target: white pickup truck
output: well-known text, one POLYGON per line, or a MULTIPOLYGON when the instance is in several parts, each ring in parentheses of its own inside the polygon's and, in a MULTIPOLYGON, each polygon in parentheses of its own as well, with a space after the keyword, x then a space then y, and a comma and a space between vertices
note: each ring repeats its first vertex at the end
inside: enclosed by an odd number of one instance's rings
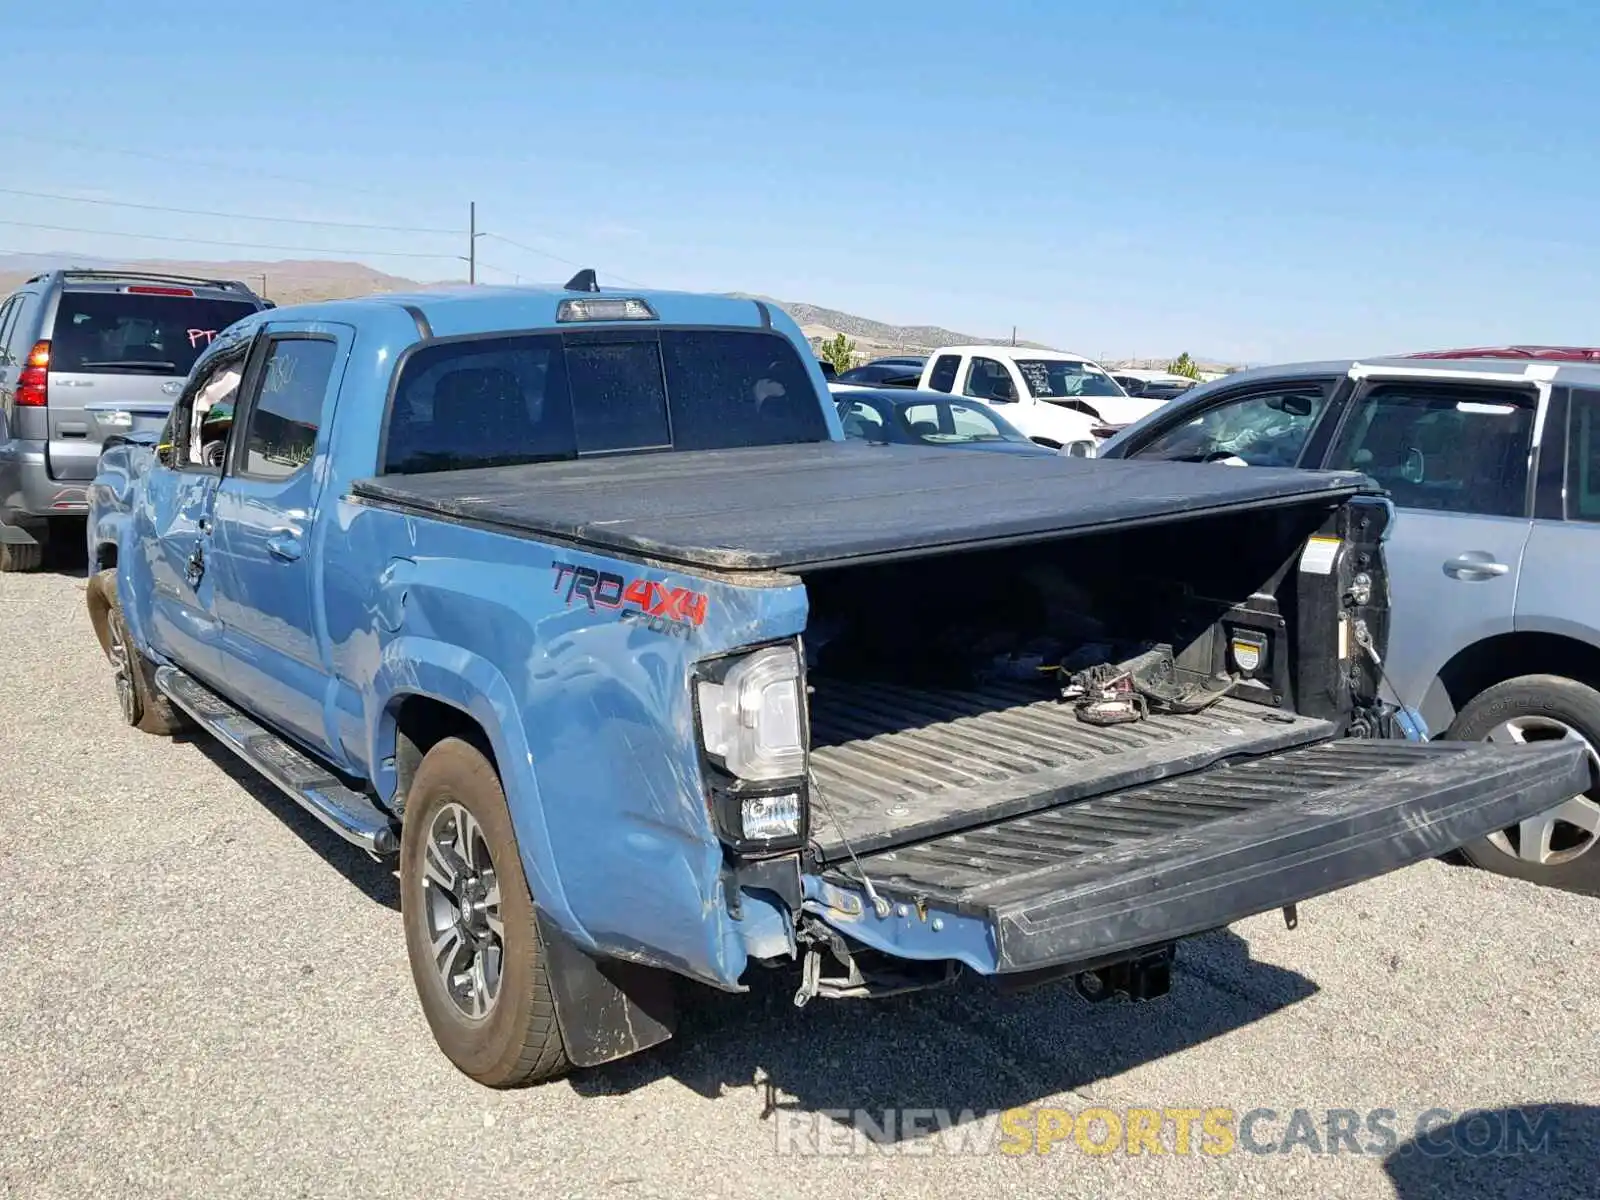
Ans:
POLYGON ((1162 402, 1131 397, 1103 368, 1083 355, 1024 347, 977 345, 942 348, 925 363, 919 388, 968 396, 996 406, 1009 423, 1038 443, 1055 449, 1083 439, 1099 439, 1155 410, 1162 402))

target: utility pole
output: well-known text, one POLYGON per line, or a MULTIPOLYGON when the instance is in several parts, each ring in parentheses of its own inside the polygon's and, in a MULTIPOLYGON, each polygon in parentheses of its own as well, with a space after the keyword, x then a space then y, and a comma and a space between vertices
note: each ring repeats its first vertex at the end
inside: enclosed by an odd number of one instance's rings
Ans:
POLYGON ((1011 346, 1015 347, 1017 343, 1017 328, 1014 324, 1012 328, 1011 341, 1011 346))
POLYGON ((478 235, 476 230, 475 207, 475 201, 469 203, 469 285, 475 285, 476 242, 478 235))
POLYGON ((264 299, 267 298, 267 277, 266 273, 262 273, 258 276, 261 282, 261 290, 260 294, 264 299))

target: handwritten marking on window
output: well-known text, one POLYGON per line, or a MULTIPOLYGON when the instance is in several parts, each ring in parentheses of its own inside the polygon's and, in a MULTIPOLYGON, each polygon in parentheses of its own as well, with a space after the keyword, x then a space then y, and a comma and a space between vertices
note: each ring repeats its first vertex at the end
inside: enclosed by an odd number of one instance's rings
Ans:
POLYGON ((264 394, 277 394, 283 392, 292 384, 298 360, 294 358, 274 355, 266 364, 266 375, 262 390, 264 394))
POLYGON ((202 344, 209 345, 214 339, 218 331, 214 330, 197 329, 191 328, 186 331, 191 347, 196 348, 202 344))

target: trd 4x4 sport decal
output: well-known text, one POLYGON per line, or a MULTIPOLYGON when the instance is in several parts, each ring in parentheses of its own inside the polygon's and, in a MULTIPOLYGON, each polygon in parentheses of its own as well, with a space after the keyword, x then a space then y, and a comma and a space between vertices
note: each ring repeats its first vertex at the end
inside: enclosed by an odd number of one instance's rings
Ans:
POLYGON ((591 612, 601 609, 619 610, 619 619, 641 623, 653 631, 686 638, 705 621, 708 600, 704 594, 650 580, 628 580, 622 575, 556 561, 553 565, 556 592, 565 589, 564 602, 569 607, 577 600, 584 602, 591 612))

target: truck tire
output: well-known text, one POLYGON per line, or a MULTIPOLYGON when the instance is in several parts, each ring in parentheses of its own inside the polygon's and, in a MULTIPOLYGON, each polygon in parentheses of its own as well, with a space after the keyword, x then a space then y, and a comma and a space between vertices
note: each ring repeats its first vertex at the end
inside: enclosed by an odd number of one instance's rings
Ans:
POLYGON ((557 1021, 543 947, 502 788, 493 764, 474 746, 458 738, 444 738, 425 754, 406 796, 399 869, 403 921, 413 979, 425 1017, 441 1050, 464 1073, 486 1086, 502 1088, 554 1079, 570 1067, 557 1021))
POLYGON ((144 732, 166 736, 182 731, 192 723, 155 687, 153 666, 135 648, 124 621, 117 592, 117 574, 114 568, 93 574, 85 588, 91 623, 108 661, 113 667, 115 688, 120 709, 126 723, 144 732))
MULTIPOLYGON (((1600 786, 1534 819, 1461 848, 1470 863, 1495 873, 1577 893, 1600 896, 1600 786)), ((1558 739, 1581 740, 1598 771, 1600 760, 1600 691, 1568 678, 1550 675, 1530 675, 1509 680, 1483 691, 1461 710, 1446 736, 1455 740, 1534 741, 1558 739)))
POLYGON ((42 566, 44 554, 44 546, 36 542, 18 543, 0 542, 0 572, 11 573, 35 571, 42 566))

